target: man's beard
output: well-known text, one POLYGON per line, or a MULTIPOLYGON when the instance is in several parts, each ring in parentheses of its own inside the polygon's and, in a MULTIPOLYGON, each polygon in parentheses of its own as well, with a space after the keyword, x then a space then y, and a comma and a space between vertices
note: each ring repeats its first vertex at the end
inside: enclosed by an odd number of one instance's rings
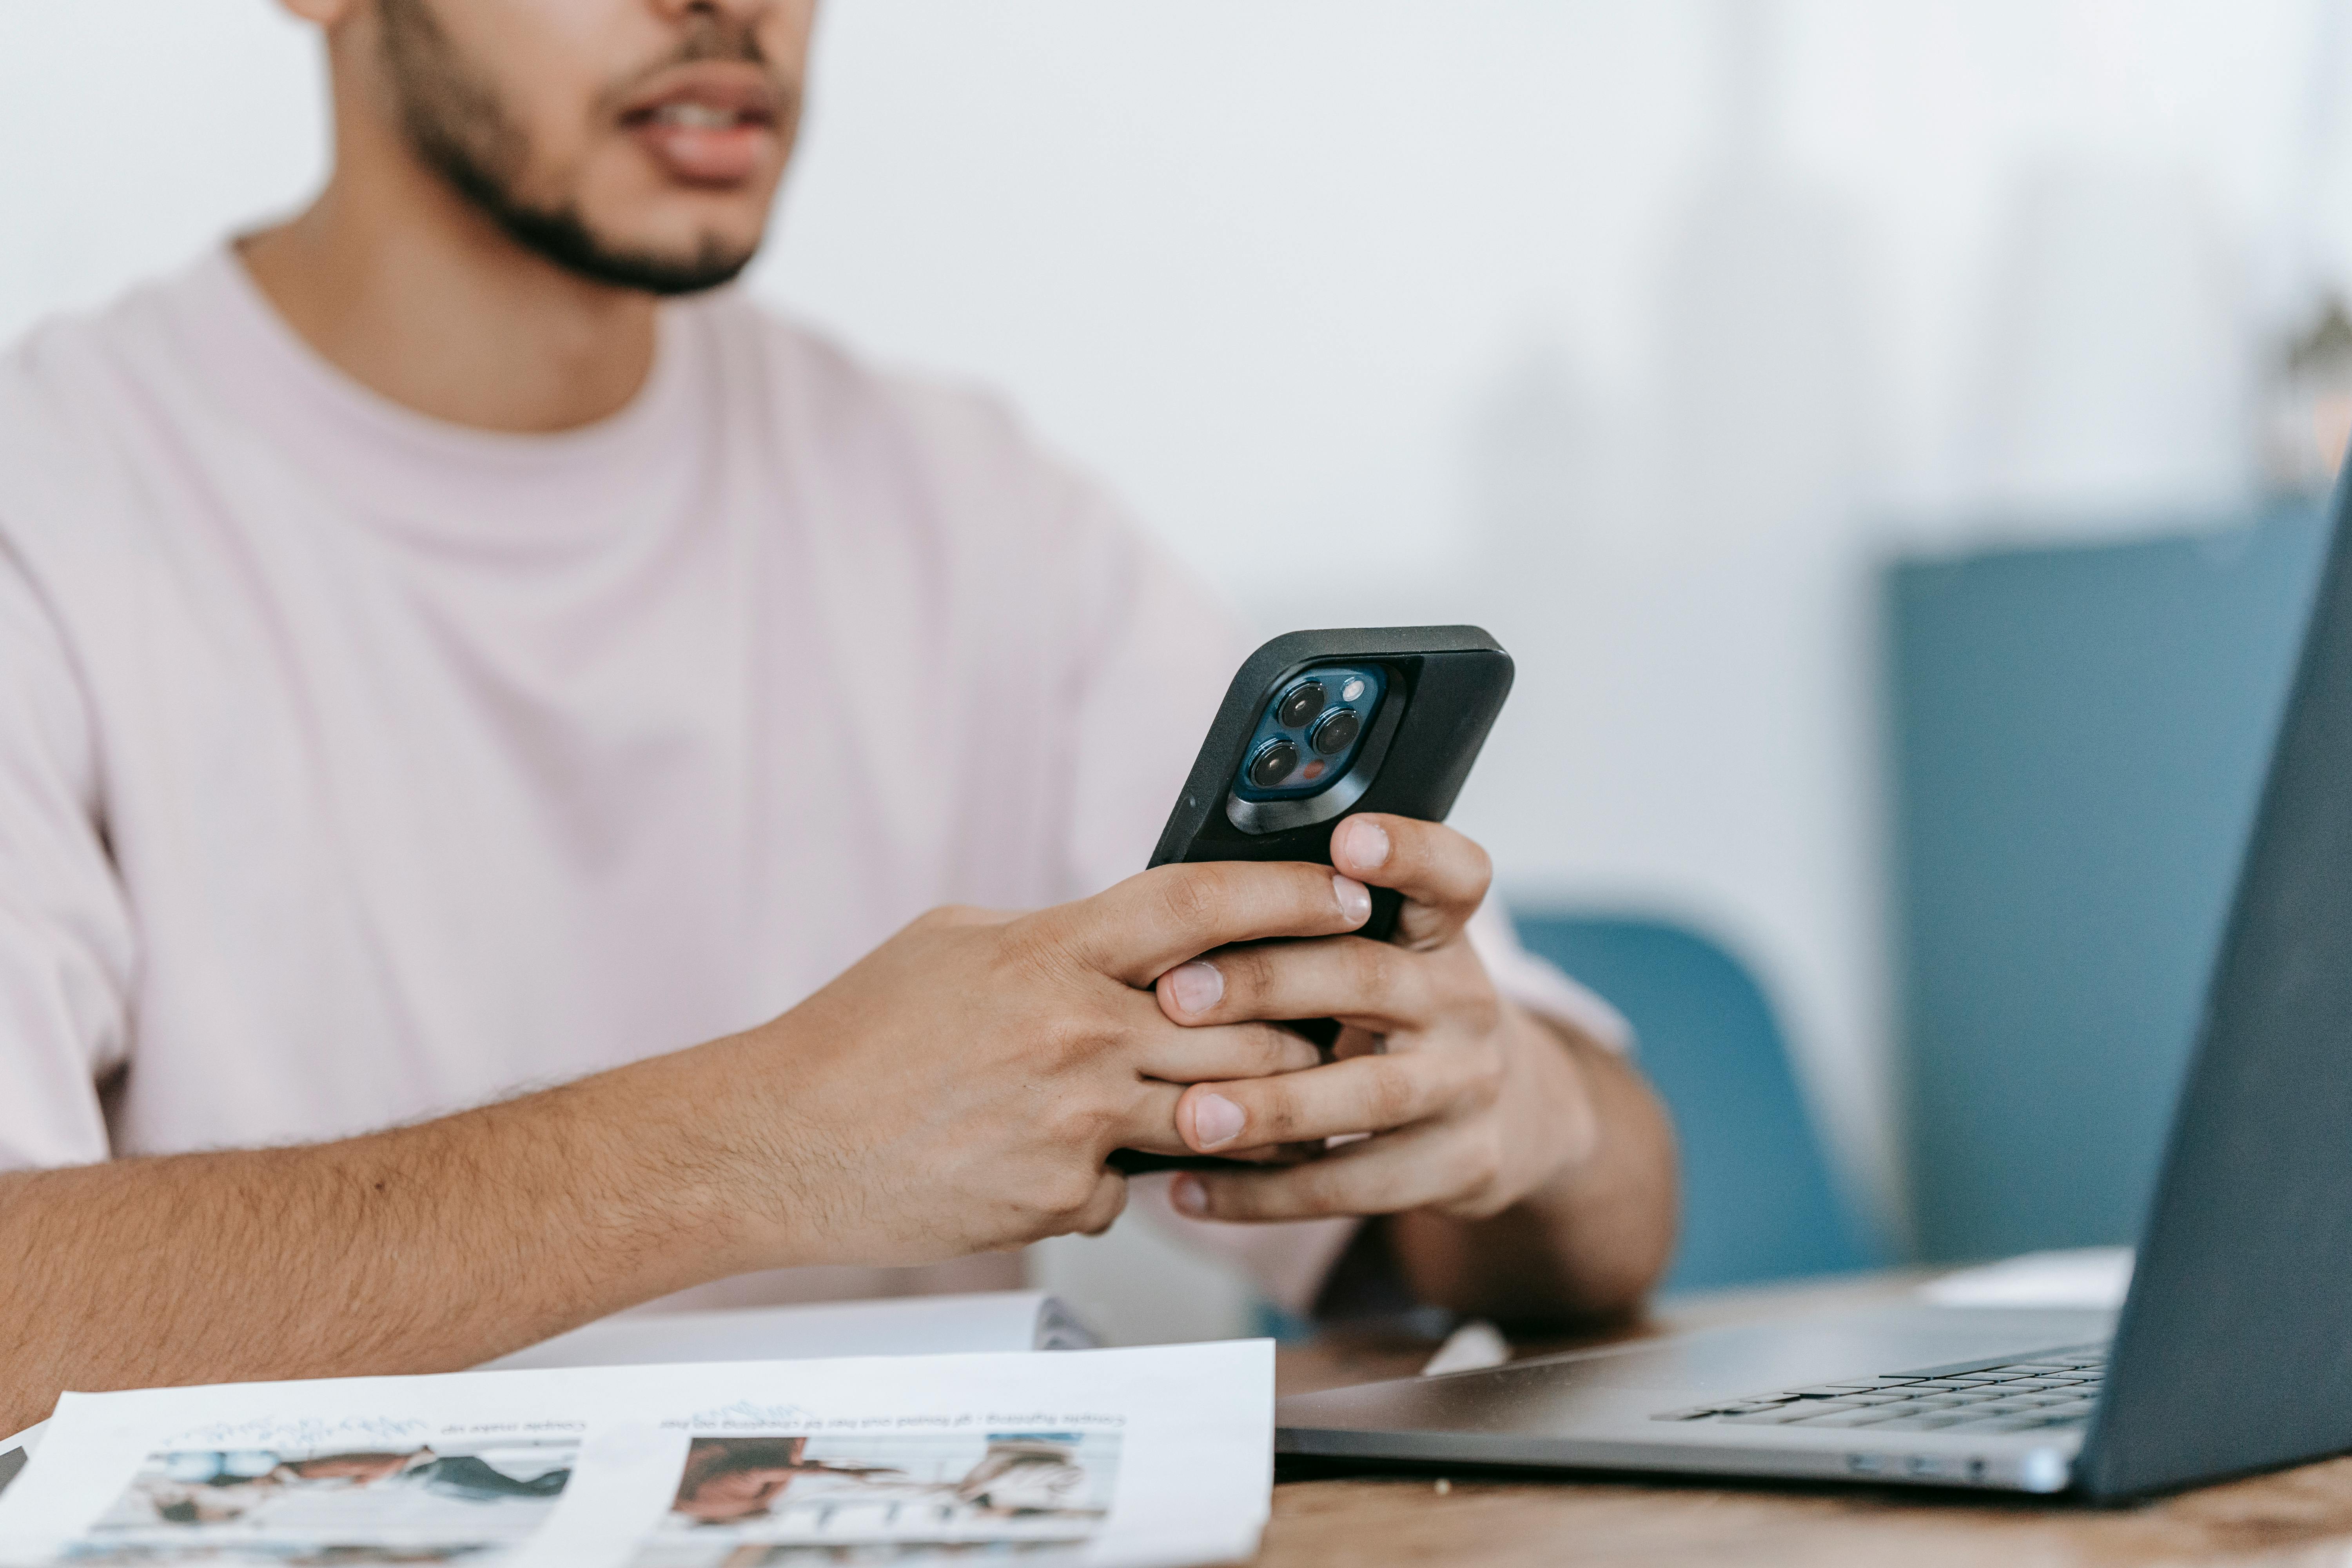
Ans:
MULTIPOLYGON (((732 280, 751 261, 757 245, 730 248, 707 235, 689 258, 614 245, 590 227, 573 203, 551 207, 532 205, 514 189, 528 162, 528 139, 505 110, 493 87, 460 59, 424 0, 380 0, 383 55, 406 136, 417 156, 517 243, 555 265, 596 282, 663 296, 707 290, 732 280)), ((724 49, 697 47, 688 58, 758 57, 746 38, 724 49)))

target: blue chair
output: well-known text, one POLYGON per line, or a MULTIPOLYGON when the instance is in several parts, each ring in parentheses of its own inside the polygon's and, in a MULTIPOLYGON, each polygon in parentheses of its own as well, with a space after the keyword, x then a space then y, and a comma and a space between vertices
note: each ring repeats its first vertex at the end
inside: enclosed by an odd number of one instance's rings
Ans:
POLYGON ((1702 1288, 1866 1268, 1885 1260, 1838 1191, 1791 1070, 1781 1031, 1759 986, 1739 962, 1714 942, 1681 926, 1638 918, 1521 913, 1517 921, 1523 943, 1612 1002, 1638 1033, 1639 1061, 1675 1117, 1681 1152, 1684 1210, 1681 1241, 1666 1288, 1702 1288))

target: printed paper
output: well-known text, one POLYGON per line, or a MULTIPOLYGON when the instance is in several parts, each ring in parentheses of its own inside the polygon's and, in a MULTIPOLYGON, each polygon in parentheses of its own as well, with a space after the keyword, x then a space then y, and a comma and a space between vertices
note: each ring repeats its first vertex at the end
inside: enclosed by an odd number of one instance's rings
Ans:
POLYGON ((1230 1561, 1254 1553, 1271 1495, 1272 1356, 1265 1341, 1133 1350, 572 1369, 224 1385, 64 1397, 36 1457, 0 1500, 0 1563, 326 1565, 462 1563, 486 1568, 793 1568, 826 1563, 1171 1564, 1230 1561))

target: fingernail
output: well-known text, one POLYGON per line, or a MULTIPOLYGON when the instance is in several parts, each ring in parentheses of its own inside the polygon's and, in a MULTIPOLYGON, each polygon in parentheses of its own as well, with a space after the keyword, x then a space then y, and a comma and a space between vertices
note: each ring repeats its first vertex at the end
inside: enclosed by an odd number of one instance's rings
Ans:
POLYGON ((1196 1147, 1213 1149, 1231 1142, 1241 1133, 1245 1119, 1242 1107, 1223 1097, 1213 1093, 1205 1093, 1195 1099, 1192 1116, 1196 1147))
POLYGON ((1181 1213, 1194 1217, 1205 1216, 1208 1205, 1204 1185, 1197 1177, 1188 1173, 1178 1173, 1172 1180, 1170 1194, 1172 1205, 1181 1213))
POLYGON ((1170 992, 1179 1007, 1188 1014, 1201 1014, 1214 1006, 1225 993, 1222 973, 1213 964, 1202 960, 1193 960, 1180 966, 1168 975, 1170 992))
POLYGON ((1384 865, 1391 853, 1391 840, 1384 829, 1370 819, 1359 816, 1348 819, 1349 838, 1347 855, 1351 862, 1365 869, 1373 869, 1384 865))
POLYGON ((1369 919, 1371 910, 1370 893, 1364 885, 1346 876, 1335 874, 1332 879, 1336 897, 1342 917, 1351 925, 1360 924, 1369 919))

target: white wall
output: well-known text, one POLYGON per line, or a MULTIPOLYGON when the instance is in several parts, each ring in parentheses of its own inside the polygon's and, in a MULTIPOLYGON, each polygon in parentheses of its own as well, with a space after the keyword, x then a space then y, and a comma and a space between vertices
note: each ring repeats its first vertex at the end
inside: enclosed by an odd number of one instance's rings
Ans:
POLYGON ((759 286, 887 353, 1009 385, 1047 434, 1104 472, 1267 627, 1367 619, 1486 619, 1520 656, 1521 683, 1460 819, 1487 838, 1522 896, 1668 909, 1716 930, 1758 963, 1797 1031, 1811 1086, 1852 1170, 1899 1225, 1881 925, 1870 566, 1897 543, 2105 529, 2241 498, 2249 485, 2249 368, 2262 331, 2305 301, 2304 271, 2340 277, 2347 213, 2340 129, 2311 105, 2313 73, 2346 58, 2315 3, 2139 4, 2117 0, 1623 4, 1223 3, 1106 7, 1068 0, 978 9, 946 0, 865 0, 828 15, 809 152, 759 286))
MULTIPOLYGON (((1895 545, 2109 528, 2244 492, 2252 372, 2261 342, 2352 254, 2345 125, 2321 93, 2348 62, 2331 0, 1191 0, 1187 2, 835 0, 824 19, 809 139, 756 287, 881 353, 998 384, 1267 626, 1387 619, 1484 618, 1520 657, 1518 693, 1462 812, 1523 896, 1667 909, 1716 930, 1757 963, 1790 1019, 1843 1158, 1890 1217, 1899 1173, 1887 1060, 1867 573, 1895 545)), ((0 332, 167 265, 223 229, 297 199, 321 164, 319 88, 307 41, 257 0, 119 0, 104 7, 0 3, 0 332)), ((1058 1248, 1057 1274, 1119 1295, 1129 1334, 1215 1327, 1241 1310, 1118 1247, 1058 1248)))

